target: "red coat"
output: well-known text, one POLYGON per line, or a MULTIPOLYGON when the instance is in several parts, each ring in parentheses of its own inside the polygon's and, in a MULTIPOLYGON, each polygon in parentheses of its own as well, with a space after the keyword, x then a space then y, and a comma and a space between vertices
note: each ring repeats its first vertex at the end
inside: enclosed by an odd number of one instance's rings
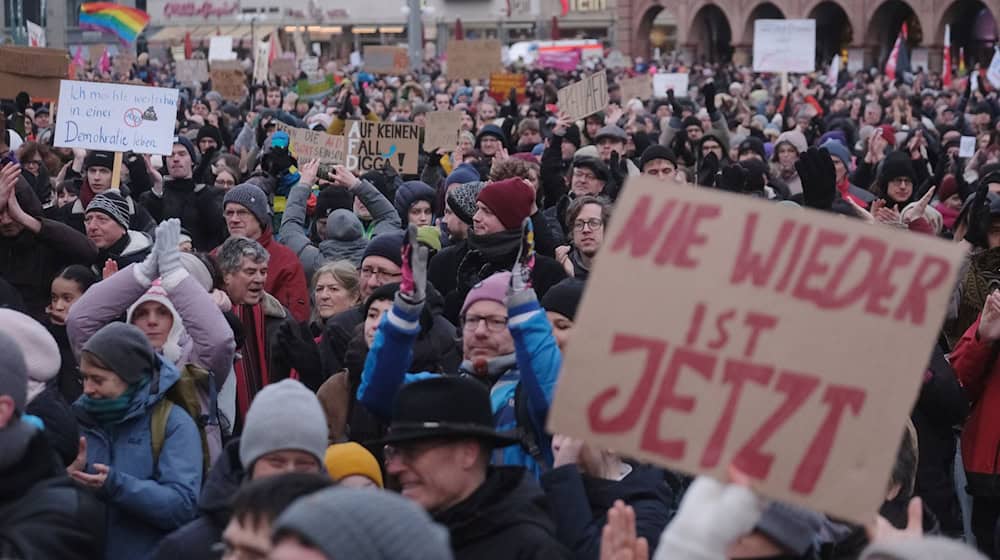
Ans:
POLYGON ((268 273, 265 285, 265 291, 273 296, 284 306, 289 309, 296 321, 302 323, 308 321, 310 316, 308 285, 301 262, 296 254, 290 249, 274 240, 272 230, 269 226, 257 240, 269 253, 268 273))
POLYGON ((971 412, 964 425, 961 438, 962 457, 968 480, 968 488, 971 494, 978 496, 1000 496, 1000 368, 993 342, 977 340, 978 318, 962 336, 950 358, 954 371, 972 406, 971 412))

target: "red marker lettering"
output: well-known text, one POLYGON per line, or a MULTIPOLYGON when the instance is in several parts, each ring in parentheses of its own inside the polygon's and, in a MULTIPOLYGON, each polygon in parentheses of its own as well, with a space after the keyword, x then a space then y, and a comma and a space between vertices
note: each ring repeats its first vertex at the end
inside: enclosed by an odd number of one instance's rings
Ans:
POLYGON ((668 459, 680 460, 684 457, 686 446, 685 439, 661 439, 659 434, 662 417, 666 410, 671 409, 689 413, 694 409, 695 399, 689 396, 678 395, 675 391, 678 379, 682 368, 688 367, 707 380, 711 380, 716 361, 714 356, 679 347, 674 352, 668 365, 657 395, 654 401, 641 438, 640 447, 668 459))
POLYGON ((631 256, 635 258, 643 258, 650 251, 669 221, 677 202, 673 199, 666 201, 653 221, 649 224, 649 212, 653 204, 651 196, 644 194, 636 204, 624 227, 611 246, 611 252, 618 252, 628 248, 631 256))
POLYGON ((922 325, 925 319, 928 293, 937 288, 944 282, 949 269, 947 261, 935 256, 929 255, 924 257, 912 278, 912 281, 905 295, 894 313, 893 318, 898 321, 910 320, 914 325, 922 325))
POLYGON ((708 441, 700 462, 701 468, 712 468, 718 465, 723 450, 732 425, 736 407, 742 395, 744 383, 750 381, 759 385, 765 386, 769 383, 774 371, 772 367, 760 365, 738 360, 728 360, 725 365, 723 381, 731 385, 730 394, 719 420, 708 441))
POLYGON ((790 489, 803 494, 810 494, 814 489, 824 469, 835 439, 845 409, 849 407, 855 417, 859 414, 866 398, 866 391, 857 388, 837 385, 830 385, 826 390, 822 401, 829 405, 829 410, 796 471, 790 489))
POLYGON ((749 213, 746 219, 743 234, 740 240, 740 247, 730 278, 730 284, 739 285, 749 278, 752 284, 759 287, 765 286, 769 281, 777 266, 778 260, 782 254, 789 239, 794 238, 792 234, 795 227, 795 222, 787 219, 782 225, 771 247, 771 251, 765 261, 763 253, 754 251, 753 246, 753 240, 759 216, 757 213, 749 213))
POLYGON ((643 350, 647 353, 643 372, 634 392, 626 405, 616 416, 610 417, 604 414, 606 406, 619 395, 618 386, 609 387, 596 396, 589 405, 587 411, 591 429, 598 433, 618 433, 628 431, 636 424, 653 388, 657 372, 660 368, 667 346, 664 341, 628 335, 616 334, 612 343, 611 354, 643 350))

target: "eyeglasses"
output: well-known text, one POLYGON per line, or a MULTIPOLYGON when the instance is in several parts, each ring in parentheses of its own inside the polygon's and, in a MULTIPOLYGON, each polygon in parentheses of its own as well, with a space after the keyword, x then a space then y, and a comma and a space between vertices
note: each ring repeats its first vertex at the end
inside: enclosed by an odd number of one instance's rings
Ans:
POLYGON ((574 229, 576 232, 580 232, 584 231, 585 227, 589 227, 590 231, 595 231, 599 229, 603 228, 604 223, 602 219, 597 218, 593 218, 588 220, 578 220, 574 222, 574 229))
POLYGON ((899 177, 901 178, 896 178, 889 181, 889 183, 895 185, 899 186, 908 185, 912 186, 913 182, 910 178, 904 177, 899 177))
POLYGON ((373 276, 377 277, 378 280, 383 282, 397 279, 402 277, 402 272, 394 273, 371 267, 363 267, 360 273, 363 278, 369 278, 373 276))
POLYGON ((508 317, 467 315, 462 318, 462 327, 465 332, 473 332, 478 328, 481 323, 485 322, 487 330, 494 333, 502 332, 506 328, 508 321, 508 317))

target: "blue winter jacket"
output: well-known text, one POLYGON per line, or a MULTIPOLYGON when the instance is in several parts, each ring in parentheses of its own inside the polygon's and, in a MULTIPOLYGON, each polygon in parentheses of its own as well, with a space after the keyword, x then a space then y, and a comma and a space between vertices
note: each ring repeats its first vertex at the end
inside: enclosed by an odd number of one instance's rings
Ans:
POLYGON ((145 558, 163 537, 195 517, 202 476, 202 451, 200 435, 195 423, 180 406, 172 406, 167 419, 164 442, 157 466, 153 460, 150 424, 152 409, 164 396, 165 392, 179 380, 180 374, 174 365, 161 357, 158 384, 155 379, 133 397, 131 407, 122 419, 108 426, 100 426, 82 407, 79 400, 73 405, 87 443, 87 472, 94 473, 93 464, 100 463, 111 467, 106 481, 97 496, 108 505, 105 560, 129 560, 145 558))
MULTIPOLYGON (((501 365, 501 371, 497 371, 491 386, 491 398, 495 427, 499 432, 522 428, 531 432, 543 456, 545 469, 520 444, 497 450, 492 461, 497 465, 516 465, 525 467, 537 477, 552 466, 551 437, 545 433, 545 423, 552 400, 562 359, 548 321, 533 292, 530 288, 512 297, 509 303, 508 327, 514 340, 515 355, 493 358, 492 363, 501 365), (518 384, 523 384, 522 398, 526 398, 530 426, 518 426, 514 406, 514 395, 518 384)), ((413 345, 420 331, 420 306, 409 306, 397 298, 377 330, 372 347, 368 354, 357 395, 358 401, 374 414, 386 420, 390 419, 395 394, 402 384, 439 375, 427 372, 406 373, 412 359, 413 345)), ((463 365, 458 374, 475 375, 463 365)))

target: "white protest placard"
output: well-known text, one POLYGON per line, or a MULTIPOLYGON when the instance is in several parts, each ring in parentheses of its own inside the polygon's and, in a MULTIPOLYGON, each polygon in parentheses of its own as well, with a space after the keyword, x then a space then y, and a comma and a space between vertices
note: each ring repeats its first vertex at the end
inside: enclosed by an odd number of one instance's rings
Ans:
POLYGON ((584 439, 595 449, 614 449, 616 453, 691 473, 724 479, 731 464, 748 475, 755 490, 766 496, 858 522, 870 522, 882 504, 900 440, 926 370, 963 257, 963 249, 943 240, 875 226, 812 210, 787 208, 754 198, 680 184, 668 185, 643 176, 628 179, 589 281, 563 362, 547 431, 584 439))
POLYGON ((304 72, 311 77, 318 72, 319 66, 319 59, 315 56, 303 58, 300 62, 300 69, 304 72))
POLYGON ((959 157, 964 158, 969 158, 974 156, 976 149, 976 136, 963 136, 960 138, 959 157))
POLYGON ((605 109, 608 103, 608 93, 606 71, 601 71, 585 77, 575 83, 558 90, 558 104, 559 110, 566 113, 571 120, 578 120, 605 109))
POLYGON ((753 68, 754 72, 783 72, 806 73, 815 71, 816 41, 816 21, 812 19, 759 19, 754 21, 753 68))
POLYGON ((420 126, 414 124, 349 120, 345 125, 344 134, 347 140, 346 159, 346 167, 352 171, 363 172, 371 170, 382 170, 390 166, 398 172, 405 174, 417 173, 418 166, 420 126))
POLYGON ((314 159, 326 164, 344 164, 346 160, 346 138, 342 136, 335 136, 322 132, 289 126, 279 121, 274 121, 278 130, 284 131, 289 134, 290 146, 293 153, 301 164, 314 159))
POLYGON ((28 46, 33 47, 46 47, 46 36, 44 28, 29 20, 25 20, 28 42, 28 46))
POLYGON ((667 97, 667 91, 672 89, 675 97, 688 97, 689 75, 686 73, 659 73, 653 75, 653 93, 655 97, 667 97))
POLYGON ((252 79, 254 84, 262 84, 267 82, 269 74, 269 69, 270 41, 258 41, 255 50, 255 54, 252 79))
POLYGON ((172 149, 177 108, 178 90, 172 89, 110 83, 99 83, 62 80, 60 84, 58 108, 59 112, 55 127, 54 138, 56 147, 169 155, 172 149))
POLYGON ((208 59, 209 61, 218 60, 236 60, 236 54, 232 51, 233 39, 231 36, 211 36, 210 41, 208 59))

